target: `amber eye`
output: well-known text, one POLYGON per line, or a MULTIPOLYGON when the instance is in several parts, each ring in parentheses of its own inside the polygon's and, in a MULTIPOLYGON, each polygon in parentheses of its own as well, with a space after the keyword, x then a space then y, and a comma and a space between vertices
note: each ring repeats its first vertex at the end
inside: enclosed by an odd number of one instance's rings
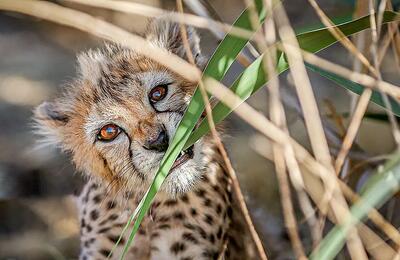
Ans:
POLYGON ((149 98, 152 103, 155 103, 164 99, 167 94, 167 85, 160 85, 158 86, 157 86, 152 89, 151 90, 149 94, 149 98))
POLYGON ((120 127, 114 124, 109 124, 102 127, 97 135, 97 139, 103 141, 111 141, 117 137, 121 131, 120 127))

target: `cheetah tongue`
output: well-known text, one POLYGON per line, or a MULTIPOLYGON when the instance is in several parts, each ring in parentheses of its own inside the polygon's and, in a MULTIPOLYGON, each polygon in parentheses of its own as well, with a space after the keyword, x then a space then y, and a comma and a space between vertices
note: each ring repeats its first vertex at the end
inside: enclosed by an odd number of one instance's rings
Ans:
POLYGON ((176 160, 173 165, 171 169, 171 171, 177 168, 188 161, 189 160, 193 158, 193 145, 186 150, 181 152, 181 153, 176 160))

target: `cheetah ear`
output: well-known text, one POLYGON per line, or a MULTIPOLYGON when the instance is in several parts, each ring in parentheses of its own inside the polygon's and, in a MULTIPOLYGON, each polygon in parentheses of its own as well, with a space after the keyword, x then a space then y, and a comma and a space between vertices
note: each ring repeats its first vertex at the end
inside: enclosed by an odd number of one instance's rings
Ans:
MULTIPOLYGON (((183 42, 180 26, 178 23, 174 22, 169 19, 168 15, 167 15, 160 18, 154 19, 150 22, 147 28, 146 33, 146 39, 155 45, 159 47, 164 48, 186 60, 188 60, 186 54, 185 48, 183 42)), ((205 63, 205 58, 201 55, 200 44, 199 46, 200 39, 197 33, 194 28, 189 26, 185 26, 188 38, 188 40, 195 62, 200 68, 204 67, 205 63)))
POLYGON ((66 112, 62 110, 60 106, 54 103, 50 102, 44 102, 34 110, 35 131, 39 135, 45 138, 44 142, 50 144, 56 144, 60 142, 62 138, 62 128, 69 122, 69 117, 66 112))
POLYGON ((77 57, 78 67, 78 71, 82 78, 90 82, 95 85, 96 85, 98 81, 102 75, 102 71, 107 71, 108 58, 105 52, 107 49, 107 45, 103 50, 97 49, 99 50, 88 50, 90 51, 80 53, 77 57))

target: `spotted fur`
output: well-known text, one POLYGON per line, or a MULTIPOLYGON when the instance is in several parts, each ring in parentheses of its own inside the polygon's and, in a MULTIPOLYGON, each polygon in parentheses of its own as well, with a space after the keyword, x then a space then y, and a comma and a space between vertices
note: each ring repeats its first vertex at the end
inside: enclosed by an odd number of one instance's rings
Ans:
MULTIPOLYGON (((71 154, 75 164, 89 179, 80 196, 78 205, 80 218, 81 248, 80 259, 106 259, 149 184, 154 177, 164 153, 146 148, 145 143, 157 136, 160 128, 165 129, 166 134, 172 138, 195 89, 196 83, 184 79, 172 71, 126 47, 107 43, 105 47, 82 54, 78 57, 79 76, 54 102, 45 102, 35 110, 35 119, 38 126, 37 131, 51 143, 55 143, 71 154), (96 137, 101 127, 110 123, 118 125, 122 132, 114 139, 105 143, 96 137), (168 90, 165 98, 158 103, 149 102, 149 91, 157 85, 168 85, 168 90)), ((231 182, 226 173, 222 159, 210 137, 205 137, 194 145, 192 158, 170 172, 157 195, 149 213, 144 219, 126 259, 254 259, 245 229, 241 227, 242 218, 236 209, 236 203, 232 201, 231 182)), ((148 41, 186 59, 178 25, 163 19, 153 21, 148 28, 146 37, 148 41)), ((198 36, 192 28, 188 28, 189 42, 198 66, 202 67, 204 63, 200 52, 198 36)), ((118 259, 128 238, 125 233, 111 258, 118 259)))

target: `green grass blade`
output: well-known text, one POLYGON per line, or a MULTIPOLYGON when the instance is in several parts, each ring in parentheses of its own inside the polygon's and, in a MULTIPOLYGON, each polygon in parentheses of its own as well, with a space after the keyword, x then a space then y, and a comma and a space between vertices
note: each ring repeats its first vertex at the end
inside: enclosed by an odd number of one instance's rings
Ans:
MULTIPOLYGON (((244 71, 233 84, 231 89, 244 101, 265 84, 268 80, 267 76, 262 68, 261 56, 247 68, 244 71)), ((307 51, 315 53, 328 47, 337 42, 336 38, 333 37, 327 28, 324 28, 309 32, 300 34, 297 37, 301 48, 307 51)), ((369 28, 369 16, 367 16, 336 26, 347 36, 348 36, 366 29, 369 28)), ((207 120, 203 120, 198 128, 193 133, 185 145, 185 148, 189 147, 209 131, 209 128, 207 120)), ((220 102, 213 108, 213 117, 215 122, 219 123, 233 111, 221 102, 220 102)), ((386 23, 400 20, 400 15, 397 13, 389 11, 385 11, 383 17, 383 23, 386 23)), ((281 73, 286 70, 288 66, 283 55, 279 55, 279 60, 277 68, 278 73, 281 73)))
POLYGON ((355 226, 356 224, 365 219, 372 208, 379 208, 400 189, 400 154, 396 154, 386 165, 384 169, 376 173, 373 182, 368 182, 367 188, 365 188, 361 195, 361 200, 354 204, 351 208, 350 213, 351 216, 344 220, 342 225, 335 226, 321 242, 317 250, 310 255, 310 259, 334 259, 343 246, 346 240, 346 236, 350 228, 355 226))
MULTIPOLYGON (((301 48, 306 51, 315 53, 324 49, 328 47, 337 42, 336 38, 331 34, 327 28, 323 28, 309 32, 299 34, 297 37, 301 48)), ((345 34, 343 35, 347 36, 351 35, 366 29, 370 28, 370 15, 358 19, 335 26, 345 34)), ((383 15, 383 23, 386 23, 400 20, 400 14, 395 12, 389 11, 385 11, 383 15)))
MULTIPOLYGON (((161 163, 161 165, 148 191, 142 200, 138 211, 136 211, 137 217, 126 245, 125 245, 121 259, 123 259, 127 252, 143 219, 151 205, 151 203, 167 175, 173 164, 193 130, 204 109, 204 105, 200 91, 197 89, 194 94, 182 120, 179 125, 171 143, 161 163)), ((227 35, 218 47, 208 64, 204 72, 204 77, 212 77, 217 80, 221 80, 224 76, 240 52, 246 44, 248 40, 230 35, 227 35)), ((248 30, 252 30, 250 22, 248 10, 245 10, 239 17, 234 24, 234 26, 243 28, 248 30)), ((262 0, 255 0, 256 6, 259 13, 260 25, 265 18, 265 10, 263 9, 262 0)))
MULTIPOLYGON (((346 89, 359 95, 362 93, 365 87, 359 84, 333 73, 325 70, 319 67, 306 63, 307 68, 336 83, 340 86, 346 89)), ((371 97, 371 101, 376 104, 384 108, 386 108, 385 102, 384 102, 380 93, 374 90, 371 97)), ((391 110, 395 115, 400 116, 400 107, 399 103, 395 100, 389 96, 389 100, 391 105, 391 110)))

